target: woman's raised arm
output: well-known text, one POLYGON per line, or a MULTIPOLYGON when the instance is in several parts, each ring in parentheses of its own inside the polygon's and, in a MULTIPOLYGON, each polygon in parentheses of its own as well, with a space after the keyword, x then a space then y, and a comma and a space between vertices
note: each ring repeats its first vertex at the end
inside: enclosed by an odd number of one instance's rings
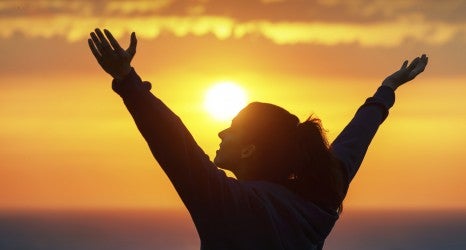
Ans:
POLYGON ((134 33, 132 33, 130 46, 126 50, 122 49, 109 31, 104 30, 106 36, 97 28, 91 35, 91 39, 88 40, 90 48, 97 61, 104 70, 114 78, 112 85, 113 90, 121 96, 127 108, 157 161, 169 178, 183 201, 189 210, 199 217, 203 214, 214 214, 215 210, 220 199, 229 199, 229 195, 233 195, 230 189, 238 186, 234 179, 228 177, 211 162, 208 157, 197 144, 179 117, 175 114, 158 98, 150 92, 151 84, 142 80, 131 66, 131 61, 135 54, 137 41, 134 33))
POLYGON ((427 65, 428 59, 426 55, 415 58, 408 67, 408 61, 405 61, 400 69, 386 78, 373 96, 367 99, 365 103, 358 109, 354 117, 350 122, 337 137, 331 146, 332 151, 337 159, 342 162, 348 178, 348 184, 353 179, 361 164, 368 147, 381 123, 385 120, 388 115, 388 110, 393 106, 395 99, 394 91, 400 86, 413 79, 423 71, 427 65))

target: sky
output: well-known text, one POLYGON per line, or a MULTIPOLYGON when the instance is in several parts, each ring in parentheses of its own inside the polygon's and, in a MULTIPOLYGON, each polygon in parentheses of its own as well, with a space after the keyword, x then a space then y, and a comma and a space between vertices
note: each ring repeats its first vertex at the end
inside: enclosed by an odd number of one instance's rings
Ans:
POLYGON ((230 121, 216 121, 203 107, 205 93, 214 84, 223 81, 233 81, 245 90, 249 101, 269 102, 282 106, 304 120, 312 113, 321 119, 331 142, 349 121, 365 99, 373 94, 384 78, 399 69, 403 61, 427 53, 430 64, 418 78, 397 90, 395 105, 374 139, 359 172, 350 187, 344 206, 356 208, 415 208, 419 209, 466 208, 465 162, 466 132, 466 52, 466 1, 402 0, 389 1, 343 0, 249 0, 224 1, 215 0, 99 1, 0 1, 0 150, 0 209, 87 208, 159 208, 182 209, 183 205, 170 182, 151 155, 120 98, 110 89, 111 78, 98 66, 87 45, 89 34, 96 27, 109 29, 125 48, 129 44, 129 33, 135 31, 138 38, 137 52, 132 64, 143 79, 153 83, 153 92, 179 115, 206 153, 212 158, 220 142, 217 133, 230 125, 230 121))

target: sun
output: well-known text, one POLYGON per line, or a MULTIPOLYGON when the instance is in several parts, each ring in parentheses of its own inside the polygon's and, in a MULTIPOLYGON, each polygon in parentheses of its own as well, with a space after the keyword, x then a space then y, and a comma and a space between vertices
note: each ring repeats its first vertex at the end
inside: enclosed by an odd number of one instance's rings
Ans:
POLYGON ((227 81, 223 81, 215 84, 207 90, 205 97, 204 106, 211 116, 216 119, 222 121, 230 120, 246 105, 247 99, 245 91, 237 84, 235 82, 227 81))

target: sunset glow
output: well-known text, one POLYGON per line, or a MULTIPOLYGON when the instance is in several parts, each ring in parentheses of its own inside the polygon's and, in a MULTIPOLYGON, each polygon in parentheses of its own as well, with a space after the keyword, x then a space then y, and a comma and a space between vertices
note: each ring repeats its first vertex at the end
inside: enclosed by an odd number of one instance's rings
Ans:
POLYGON ((231 120, 246 104, 247 99, 244 90, 239 87, 238 85, 232 82, 220 82, 211 87, 207 92, 205 98, 204 105, 206 109, 215 119, 222 120, 231 120))

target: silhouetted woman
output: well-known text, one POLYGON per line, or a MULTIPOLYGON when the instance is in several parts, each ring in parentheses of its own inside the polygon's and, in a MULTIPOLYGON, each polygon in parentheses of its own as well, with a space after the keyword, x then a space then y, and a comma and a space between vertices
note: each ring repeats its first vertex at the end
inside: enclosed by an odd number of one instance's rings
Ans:
POLYGON ((90 49, 102 68, 114 78, 112 85, 114 91, 120 95, 156 159, 170 179, 190 213, 200 237, 202 249, 320 249, 339 216, 341 206, 350 182, 357 172, 369 145, 379 126, 388 115, 388 110, 394 103, 394 89, 413 79, 425 69, 428 58, 424 55, 413 60, 410 65, 405 61, 401 69, 386 78, 373 97, 368 98, 342 132, 329 147, 319 120, 312 117, 300 124, 298 117, 279 107, 271 104, 255 102, 248 105, 232 120, 231 127, 220 132, 221 144, 213 163, 197 144, 180 119, 175 114, 150 92, 151 84, 142 81, 130 64, 135 53, 137 40, 134 33, 131 34, 131 43, 127 50, 122 49, 109 31, 96 29, 89 40, 90 49), (227 177, 223 171, 217 167, 230 170, 236 175, 237 179, 227 177))

